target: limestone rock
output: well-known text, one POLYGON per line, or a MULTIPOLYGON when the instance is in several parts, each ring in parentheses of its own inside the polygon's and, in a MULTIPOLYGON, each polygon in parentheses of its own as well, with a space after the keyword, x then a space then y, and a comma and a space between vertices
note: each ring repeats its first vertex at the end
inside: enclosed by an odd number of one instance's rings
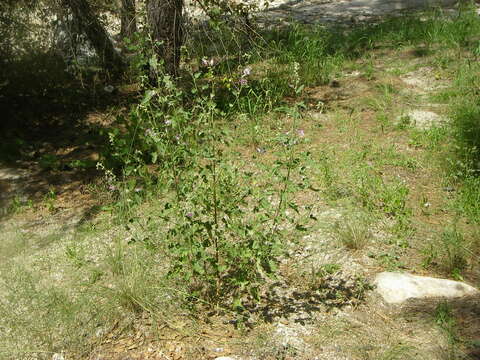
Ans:
POLYGON ((440 126, 447 121, 445 118, 431 111, 417 110, 412 110, 405 116, 397 118, 397 123, 402 123, 406 120, 412 125, 420 129, 425 130, 436 126, 440 126))
POLYGON ((376 290, 383 298, 387 303, 396 304, 402 303, 409 299, 446 298, 453 298, 476 294, 478 290, 471 286, 461 282, 451 280, 417 276, 409 274, 386 272, 382 272, 376 276, 375 282, 376 290))

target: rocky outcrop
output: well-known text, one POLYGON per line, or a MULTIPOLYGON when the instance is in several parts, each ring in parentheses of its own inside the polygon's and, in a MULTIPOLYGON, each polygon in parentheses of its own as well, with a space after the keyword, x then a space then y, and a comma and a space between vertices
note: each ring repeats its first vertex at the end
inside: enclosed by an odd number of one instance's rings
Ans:
POLYGON ((465 283, 451 280, 411 275, 402 273, 382 272, 376 276, 374 283, 377 291, 387 303, 394 304, 401 304, 410 299, 448 298, 456 298, 469 295, 474 295, 480 293, 477 289, 465 283))

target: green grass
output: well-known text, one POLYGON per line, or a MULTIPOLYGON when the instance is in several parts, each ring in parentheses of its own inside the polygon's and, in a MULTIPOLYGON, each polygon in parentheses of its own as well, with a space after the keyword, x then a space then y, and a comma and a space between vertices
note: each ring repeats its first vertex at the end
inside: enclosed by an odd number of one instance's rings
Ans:
POLYGON ((458 334, 457 322, 454 316, 452 307, 446 302, 442 302, 436 307, 434 316, 434 320, 438 327, 446 334, 448 341, 448 347, 445 351, 446 358, 451 359, 457 359, 462 357, 462 351, 458 349, 457 345, 460 343, 460 338, 458 334))

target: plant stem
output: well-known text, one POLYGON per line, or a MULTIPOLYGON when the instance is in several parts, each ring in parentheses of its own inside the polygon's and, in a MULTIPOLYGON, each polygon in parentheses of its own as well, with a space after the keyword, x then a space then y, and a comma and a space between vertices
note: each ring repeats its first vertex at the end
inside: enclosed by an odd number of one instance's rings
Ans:
POLYGON ((216 294, 217 300, 219 297, 220 277, 219 264, 219 251, 217 231, 218 225, 218 209, 217 188, 218 184, 216 163, 217 161, 216 136, 215 125, 213 117, 213 109, 211 109, 210 114, 210 125, 212 133, 211 140, 211 148, 213 156, 212 165, 212 177, 213 181, 212 186, 213 195, 214 227, 212 235, 215 249, 215 260, 216 280, 217 284, 216 289, 216 294))

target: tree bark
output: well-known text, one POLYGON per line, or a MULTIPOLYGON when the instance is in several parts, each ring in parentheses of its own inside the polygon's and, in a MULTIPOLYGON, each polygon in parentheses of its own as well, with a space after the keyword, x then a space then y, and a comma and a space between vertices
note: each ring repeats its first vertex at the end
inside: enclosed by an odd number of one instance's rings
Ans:
POLYGON ((155 53, 164 61, 165 72, 175 77, 178 73, 180 61, 180 49, 183 43, 183 19, 182 15, 183 5, 183 0, 147 0, 147 18, 151 36, 154 44, 155 53))
POLYGON ((135 0, 121 0, 120 16, 121 20, 121 30, 120 34, 122 39, 126 37, 130 37, 137 31, 136 14, 135 4, 135 0))
POLYGON ((124 66, 123 60, 119 53, 115 49, 113 44, 107 32, 98 19, 96 15, 91 8, 87 0, 62 0, 63 4, 69 8, 72 12, 73 16, 77 19, 79 24, 89 40, 92 44, 105 67, 115 73, 120 72, 124 66))

